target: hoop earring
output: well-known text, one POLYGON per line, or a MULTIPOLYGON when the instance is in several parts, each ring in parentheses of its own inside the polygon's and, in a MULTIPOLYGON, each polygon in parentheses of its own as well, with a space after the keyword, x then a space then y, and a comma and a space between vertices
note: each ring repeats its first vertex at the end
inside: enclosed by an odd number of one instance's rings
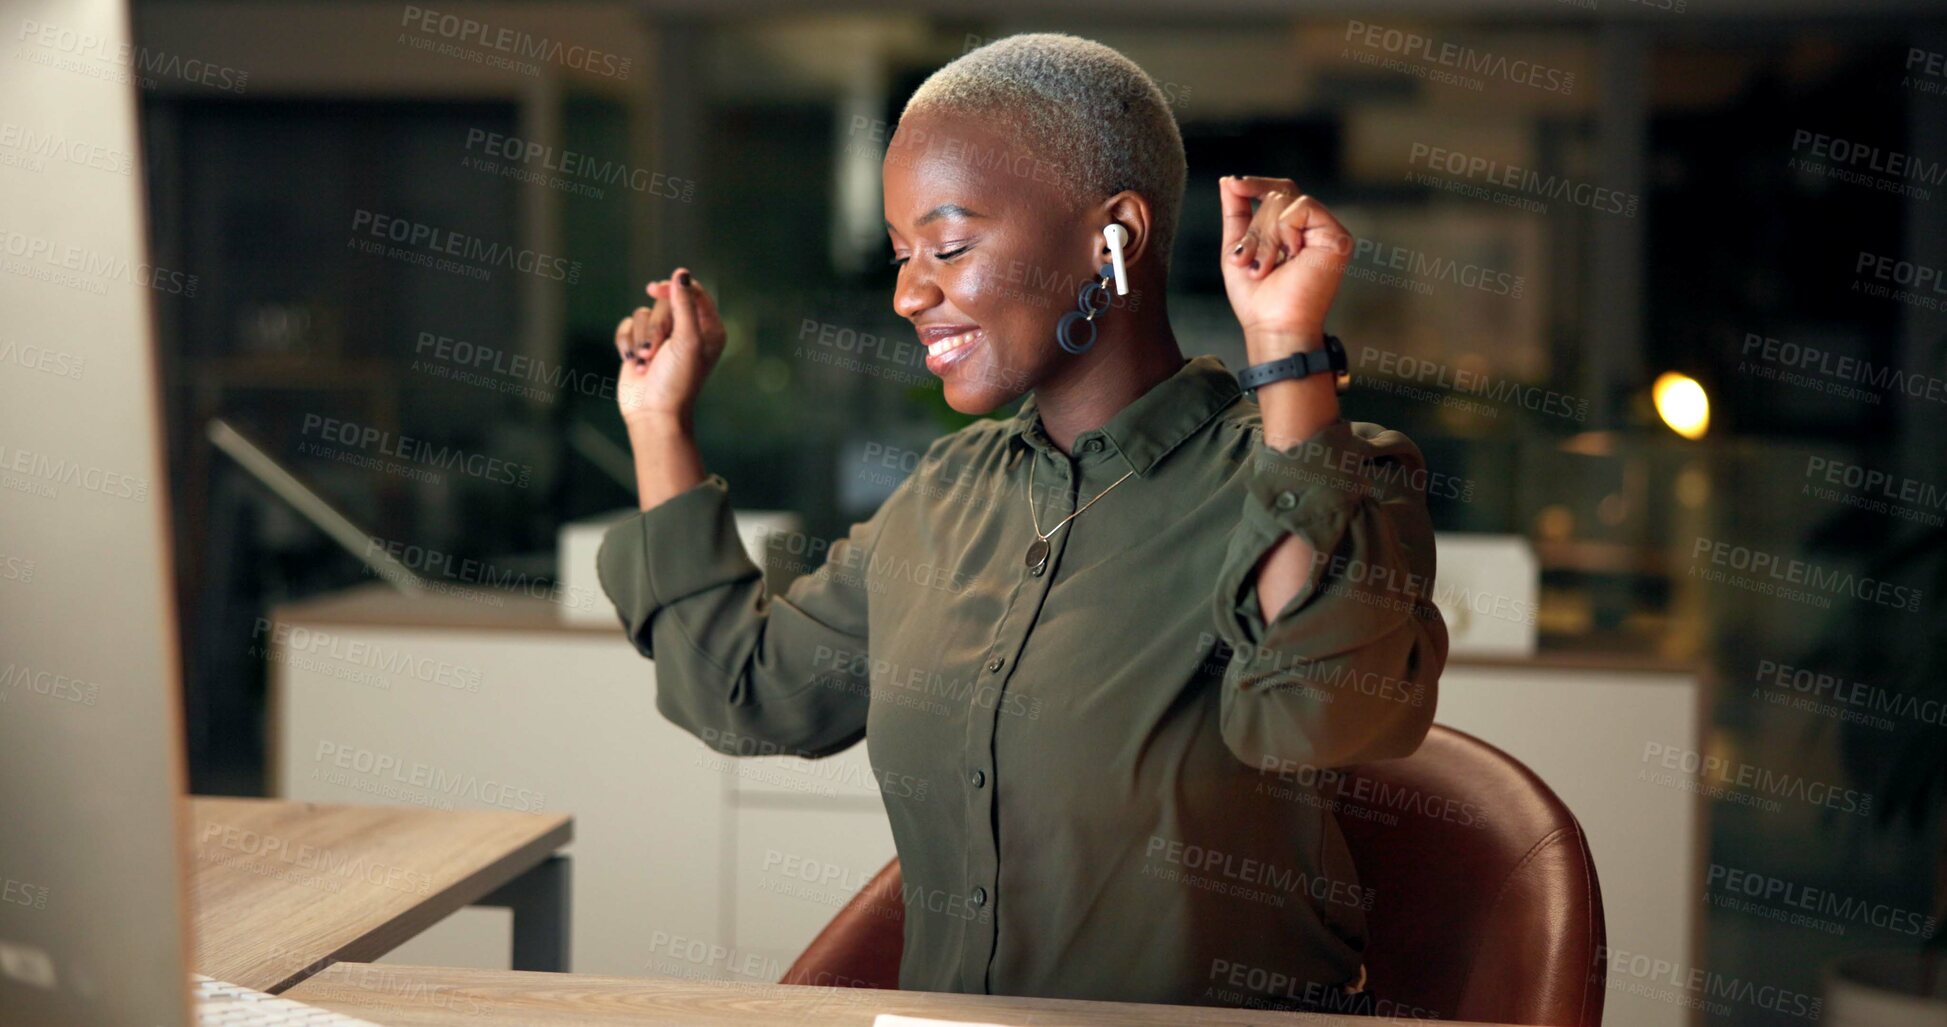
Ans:
POLYGON ((1095 318, 1113 304, 1113 298, 1107 289, 1113 281, 1114 269, 1112 264, 1104 263, 1098 272, 1099 278, 1088 280, 1079 291, 1076 310, 1064 313, 1057 326, 1056 339, 1061 348, 1068 353, 1078 355, 1086 352, 1095 342, 1097 330, 1095 318), (1070 337, 1076 325, 1086 326, 1086 338, 1079 343, 1072 341, 1070 337), (1099 307, 1096 302, 1098 296, 1101 301, 1099 307))

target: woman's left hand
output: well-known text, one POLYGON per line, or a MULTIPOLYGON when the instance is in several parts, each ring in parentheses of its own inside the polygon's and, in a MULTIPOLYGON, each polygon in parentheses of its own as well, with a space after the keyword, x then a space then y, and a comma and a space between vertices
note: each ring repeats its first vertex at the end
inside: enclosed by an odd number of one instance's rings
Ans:
POLYGON ((1224 225, 1221 263, 1227 294, 1244 333, 1250 363, 1262 363, 1302 351, 1322 348, 1325 319, 1352 253, 1353 239, 1332 214, 1288 179, 1251 176, 1227 176, 1219 181, 1224 225), (1252 199, 1260 201, 1253 213, 1252 199))

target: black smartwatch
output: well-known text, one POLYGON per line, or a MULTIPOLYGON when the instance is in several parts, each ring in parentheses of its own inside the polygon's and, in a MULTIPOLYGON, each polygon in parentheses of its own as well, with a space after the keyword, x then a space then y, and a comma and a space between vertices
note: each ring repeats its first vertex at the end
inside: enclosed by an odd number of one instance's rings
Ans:
POLYGON ((1243 390, 1255 390, 1267 384, 1285 379, 1300 378, 1329 371, 1336 375, 1335 389, 1343 393, 1350 385, 1349 363, 1345 350, 1337 337, 1328 333, 1324 335, 1324 349, 1296 353, 1281 359, 1249 366, 1236 373, 1236 379, 1243 390))

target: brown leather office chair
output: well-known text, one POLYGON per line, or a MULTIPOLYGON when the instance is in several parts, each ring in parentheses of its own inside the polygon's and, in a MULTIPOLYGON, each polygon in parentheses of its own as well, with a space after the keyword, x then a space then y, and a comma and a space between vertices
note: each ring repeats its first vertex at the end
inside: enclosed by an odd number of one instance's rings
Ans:
MULTIPOLYGON (((1349 781, 1331 791, 1344 801, 1395 816, 1397 823, 1343 815, 1339 820, 1364 886, 1375 894, 1367 919, 1369 989, 1391 1015, 1413 1015, 1416 1007, 1445 1019, 1565 1027, 1594 1027, 1600 1023, 1606 978, 1604 920, 1596 871, 1586 837, 1571 812, 1539 778, 1509 755, 1462 732, 1436 725, 1414 756, 1351 768, 1349 781)), ((784 983, 896 988, 902 944, 901 875, 896 859, 873 878, 813 941, 782 979, 784 983)))

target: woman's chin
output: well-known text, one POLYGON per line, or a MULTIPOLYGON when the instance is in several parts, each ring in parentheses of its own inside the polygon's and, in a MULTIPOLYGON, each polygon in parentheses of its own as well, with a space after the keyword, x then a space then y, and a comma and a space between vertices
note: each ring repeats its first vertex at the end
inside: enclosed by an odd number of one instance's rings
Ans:
POLYGON ((949 380, 943 384, 943 394, 949 406, 957 412, 971 416, 983 416, 994 411, 1007 402, 1008 398, 984 383, 965 385, 949 380))

